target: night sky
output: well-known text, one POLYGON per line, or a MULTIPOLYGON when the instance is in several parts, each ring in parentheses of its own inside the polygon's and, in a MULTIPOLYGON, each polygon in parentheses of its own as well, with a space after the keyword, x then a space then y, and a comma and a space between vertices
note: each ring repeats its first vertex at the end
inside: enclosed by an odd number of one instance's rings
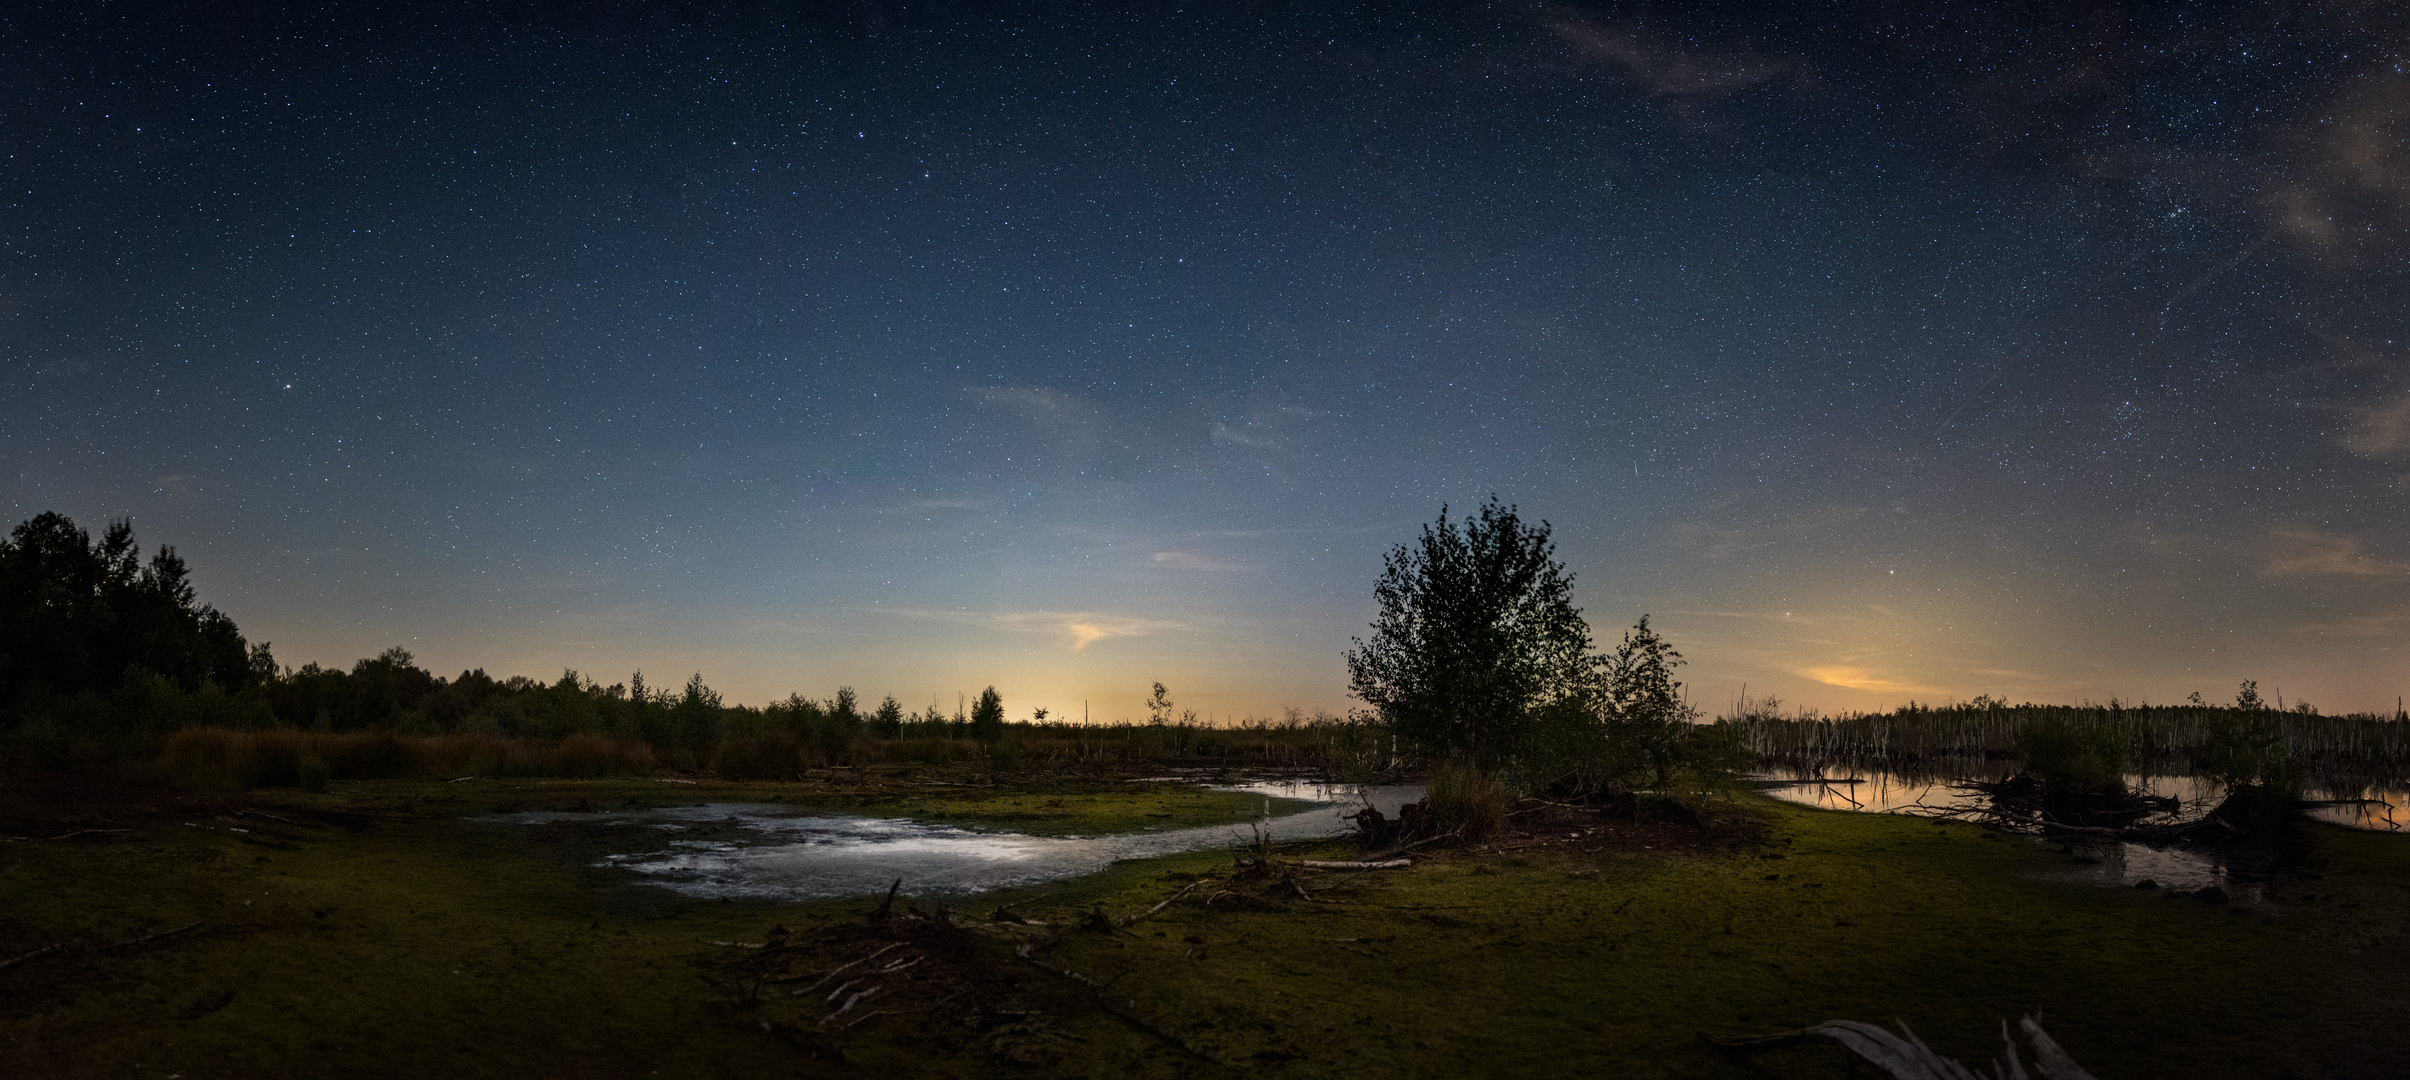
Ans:
POLYGON ((851 687, 917 707, 996 684, 1012 712, 1135 717, 1151 680, 1205 718, 1346 706, 1343 651, 1369 620, 1382 550, 1492 494, 1552 523, 1592 628, 1606 640, 1644 612, 1688 655, 1693 699, 1714 713, 1742 690, 1832 710, 1921 701, 2229 698, 2241 678, 2329 711, 2390 710, 2410 680, 2410 26, 2400 5, 1783 5, 1761 12, 1668 6, 1148 4, 1124 12, 934 6, 419 5, 249 16, 90 2, 0 10, 0 428, 11 523, 48 509, 180 548, 201 592, 286 663, 348 664, 397 643, 433 670, 707 681, 740 703, 851 687))

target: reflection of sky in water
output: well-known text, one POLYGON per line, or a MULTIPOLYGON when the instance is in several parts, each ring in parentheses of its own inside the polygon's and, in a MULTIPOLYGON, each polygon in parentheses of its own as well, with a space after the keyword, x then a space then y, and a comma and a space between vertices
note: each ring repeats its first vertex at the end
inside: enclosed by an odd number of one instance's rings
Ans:
MULTIPOLYGON (((1093 836, 1040 837, 1008 832, 985 832, 912 820, 800 815, 789 807, 760 804, 712 804, 625 814, 521 813, 501 819, 516 822, 617 820, 650 824, 674 837, 684 831, 710 831, 713 836, 669 840, 666 849, 612 856, 606 861, 687 895, 807 899, 879 893, 901 878, 905 894, 959 895, 1070 878, 1100 870, 1112 862, 1252 843, 1255 834, 1249 822, 1093 836)), ((1367 797, 1386 814, 1422 795, 1419 786, 1367 788, 1288 782, 1260 782, 1227 788, 1320 804, 1294 813, 1276 807, 1268 831, 1276 841, 1337 837, 1354 826, 1343 817, 1360 809, 1367 797)))
MULTIPOLYGON (((2258 899, 2259 886, 2230 879, 2220 861, 2201 853, 2125 842, 2052 838, 2050 844, 2065 843, 2082 862, 2059 876, 2067 880, 2106 886, 2127 886, 2147 879, 2164 888, 2188 891, 2216 884, 2242 903, 2258 899)), ((1848 778, 1856 783, 1809 780, 1781 783, 1765 790, 1776 799, 1827 809, 1890 813, 1918 808, 1947 809, 1980 805, 1983 795, 1955 787, 1955 781, 1910 779, 1880 769, 1855 769, 1848 778)), ((2395 809, 2410 801, 2410 793, 2400 790, 2372 790, 2347 795, 2381 800, 2377 805, 2321 807, 2304 812, 2320 819, 2358 828, 2395 829, 2401 819, 2395 809)), ((2214 782, 2201 777, 2129 775, 2125 778, 2130 789, 2153 796, 2178 798, 2187 815, 2212 807, 2222 794, 2214 782)), ((2336 794, 2312 790, 2304 795, 2309 800, 2332 799, 2336 794)), ((1767 781, 1792 781, 1794 777, 1774 776, 1767 781)))
MULTIPOLYGON (((1853 784, 1809 780, 1768 788, 1767 793, 1778 799, 1828 809, 1888 812, 1918 807, 1945 808, 1976 805, 1981 795, 1957 790, 1953 780, 1913 780, 1879 769, 1854 769, 1848 776, 1861 782, 1853 784)), ((2318 807, 2303 812, 2310 816, 2345 826, 2392 831, 2401 828, 2405 820, 2400 808, 2410 804, 2410 789, 2388 788, 2351 792, 2305 791, 2304 799, 2314 801, 2356 797, 2377 800, 2374 804, 2318 807)), ((2222 796, 2215 783, 2202 777, 2127 775, 2128 787, 2153 796, 2179 798, 2186 813, 2207 809, 2222 796)), ((1791 781, 1797 778, 1789 775, 1768 775, 1767 780, 1791 781)))

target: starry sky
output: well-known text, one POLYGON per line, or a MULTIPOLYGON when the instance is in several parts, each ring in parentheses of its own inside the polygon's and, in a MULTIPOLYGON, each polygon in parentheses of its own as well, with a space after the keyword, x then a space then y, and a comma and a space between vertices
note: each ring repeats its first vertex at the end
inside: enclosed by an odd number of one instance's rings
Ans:
POLYGON ((1137 4, 1132 7, 459 3, 222 15, 194 5, 23 4, 0 11, 0 444, 12 521, 49 509, 179 547, 201 592, 286 663, 342 664, 400 643, 433 670, 707 681, 742 703, 851 687, 918 707, 996 684, 1012 713, 1135 717, 1152 680, 1206 719, 1347 706, 1343 652, 1369 620, 1381 553, 1439 514, 1496 496, 1550 522, 1592 628, 1606 640, 1644 612, 1688 657, 1693 698, 1713 714, 1742 692, 1830 710, 1992 696, 2035 701, 2225 699, 2241 678, 2329 711, 2389 710, 2410 678, 2410 20, 2396 4, 1982 5, 1137 4))

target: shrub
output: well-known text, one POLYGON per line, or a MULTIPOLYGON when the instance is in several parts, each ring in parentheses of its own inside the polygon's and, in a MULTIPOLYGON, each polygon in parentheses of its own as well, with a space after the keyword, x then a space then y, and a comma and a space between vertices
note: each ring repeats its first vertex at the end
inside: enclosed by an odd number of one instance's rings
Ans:
POLYGON ((2122 794, 2127 748, 2120 733, 2105 725, 2076 725, 2055 718, 2029 724, 2015 736, 2015 749, 2022 761, 2022 772, 2042 786, 2048 798, 2122 794))
POLYGON ((1480 841, 1504 833, 1508 817, 1509 792, 1500 777, 1459 760, 1451 760, 1431 769, 1424 807, 1441 832, 1461 829, 1466 840, 1480 841))

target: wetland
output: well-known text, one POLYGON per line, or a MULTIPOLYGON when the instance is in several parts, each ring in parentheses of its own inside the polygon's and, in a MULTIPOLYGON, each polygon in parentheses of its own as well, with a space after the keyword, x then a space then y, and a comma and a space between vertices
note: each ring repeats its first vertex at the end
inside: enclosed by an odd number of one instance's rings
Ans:
MULTIPOLYGON (((1846 1057, 1829 1044, 1736 1055, 1700 1038, 1785 1030, 1835 1018, 1904 1021, 1938 1050, 1972 1061, 1995 1051, 1999 1021, 2034 1012, 2096 1076, 2385 1076, 2405 1051, 2402 913, 2410 908, 2410 846, 2401 837, 2302 819, 2287 828, 2292 862, 2245 897, 2086 884, 2084 856, 1964 823, 1824 810, 1741 789, 1614 812, 1537 806, 1491 842, 1414 853, 1411 866, 1373 871, 1308 868, 1365 854, 1344 835, 1255 837, 1266 795, 1236 783, 922 773, 770 784, 617 780, 370 781, 229 796, 62 780, 13 782, 1 799, 3 954, 27 958, 0 972, 0 1038, 38 1075, 316 1076, 1129 1075, 1846 1075, 1846 1057), (773 848, 833 819, 1005 843, 1120 836, 1135 858, 1093 851, 1083 873, 849 896, 705 887, 642 866, 686 832, 707 843, 773 848), (1222 830, 1226 843, 1143 847, 1194 829, 1222 830)), ((1331 807, 1309 798, 1274 804, 1274 822, 1307 822, 1331 807)))

